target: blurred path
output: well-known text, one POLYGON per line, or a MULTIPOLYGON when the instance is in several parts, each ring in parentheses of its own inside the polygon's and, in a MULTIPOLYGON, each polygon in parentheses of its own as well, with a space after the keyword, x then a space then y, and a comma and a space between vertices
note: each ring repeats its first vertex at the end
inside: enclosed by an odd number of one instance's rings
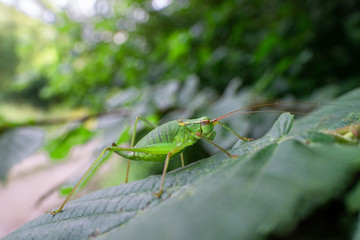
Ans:
POLYGON ((34 206, 41 196, 60 183, 70 178, 72 174, 78 171, 82 168, 85 170, 89 164, 89 160, 96 145, 94 141, 74 148, 71 152, 70 157, 67 161, 54 164, 55 163, 49 161, 45 153, 38 153, 24 160, 13 168, 9 173, 8 181, 4 185, 0 185, 0 239, 28 221, 41 215, 47 211, 60 205, 64 198, 60 198, 57 193, 50 194, 38 207, 34 206))

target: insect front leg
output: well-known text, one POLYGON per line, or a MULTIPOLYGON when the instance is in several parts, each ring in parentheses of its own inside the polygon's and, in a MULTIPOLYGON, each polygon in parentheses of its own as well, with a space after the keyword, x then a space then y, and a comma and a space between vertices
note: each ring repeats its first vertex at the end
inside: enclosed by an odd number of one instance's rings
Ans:
MULTIPOLYGON (((142 116, 140 115, 138 115, 135 120, 134 128, 133 129, 133 133, 131 141, 131 148, 133 148, 135 143, 136 130, 138 121, 139 119, 141 120, 153 128, 156 128, 157 126, 157 125, 151 122, 142 116)), ((128 183, 128 180, 130 168, 131 160, 128 159, 127 169, 126 172, 125 183, 128 183)))
POLYGON ((243 137, 241 136, 233 130, 221 122, 219 121, 216 122, 219 123, 221 126, 234 134, 240 139, 244 141, 252 141, 255 139, 243 137))
POLYGON ((197 133, 197 135, 208 142, 221 150, 227 155, 232 158, 236 158, 239 156, 235 155, 232 155, 227 151, 226 150, 215 143, 207 138, 201 135, 201 133, 197 133))

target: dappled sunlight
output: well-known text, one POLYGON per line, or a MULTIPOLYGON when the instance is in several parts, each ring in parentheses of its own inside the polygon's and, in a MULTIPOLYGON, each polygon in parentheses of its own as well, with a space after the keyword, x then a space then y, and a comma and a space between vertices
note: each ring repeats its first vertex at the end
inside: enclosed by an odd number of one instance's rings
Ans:
POLYGON ((158 11, 169 6, 172 2, 172 0, 152 0, 152 6, 154 9, 158 11))

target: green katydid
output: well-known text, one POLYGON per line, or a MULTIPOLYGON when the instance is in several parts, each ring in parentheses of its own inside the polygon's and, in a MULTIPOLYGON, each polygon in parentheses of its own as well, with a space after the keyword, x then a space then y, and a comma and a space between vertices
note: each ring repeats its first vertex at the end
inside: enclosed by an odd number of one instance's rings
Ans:
POLYGON ((158 192, 153 194, 159 198, 163 192, 166 173, 170 159, 180 155, 182 164, 184 167, 183 151, 188 147, 196 143, 199 139, 203 139, 221 150, 228 156, 233 158, 237 157, 213 142, 216 134, 214 126, 218 124, 233 133, 240 139, 244 141, 250 141, 254 139, 241 136, 221 122, 219 120, 244 113, 267 112, 284 112, 286 111, 270 110, 256 111, 251 109, 282 104, 313 104, 321 105, 318 103, 269 103, 250 106, 233 111, 214 119, 211 119, 205 116, 197 119, 182 119, 176 120, 157 126, 141 116, 136 118, 131 141, 131 146, 127 148, 114 145, 105 148, 98 157, 88 169, 66 198, 58 210, 50 211, 53 216, 61 211, 79 185, 98 163, 107 151, 114 152, 128 160, 125 183, 127 184, 131 160, 141 161, 165 162, 164 165, 160 187, 158 192), (134 145, 135 140, 136 128, 139 119, 154 128, 134 145))

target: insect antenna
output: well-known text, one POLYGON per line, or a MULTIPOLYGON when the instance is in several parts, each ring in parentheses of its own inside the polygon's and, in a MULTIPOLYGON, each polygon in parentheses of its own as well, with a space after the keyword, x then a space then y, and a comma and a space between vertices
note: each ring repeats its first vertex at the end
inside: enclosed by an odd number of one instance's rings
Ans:
POLYGON ((337 106, 341 106, 343 107, 348 105, 333 104, 329 104, 310 102, 275 102, 273 103, 267 103, 254 105, 247 107, 242 108, 228 113, 217 118, 210 120, 211 123, 217 122, 222 119, 234 116, 241 114, 260 113, 264 113, 264 112, 268 113, 271 112, 276 113, 280 113, 291 112, 289 113, 304 115, 308 113, 302 112, 291 111, 279 110, 251 110, 252 109, 269 106, 284 105, 293 105, 297 104, 310 105, 326 105, 337 106), (246 110, 250 110, 252 111, 244 111, 246 110))

